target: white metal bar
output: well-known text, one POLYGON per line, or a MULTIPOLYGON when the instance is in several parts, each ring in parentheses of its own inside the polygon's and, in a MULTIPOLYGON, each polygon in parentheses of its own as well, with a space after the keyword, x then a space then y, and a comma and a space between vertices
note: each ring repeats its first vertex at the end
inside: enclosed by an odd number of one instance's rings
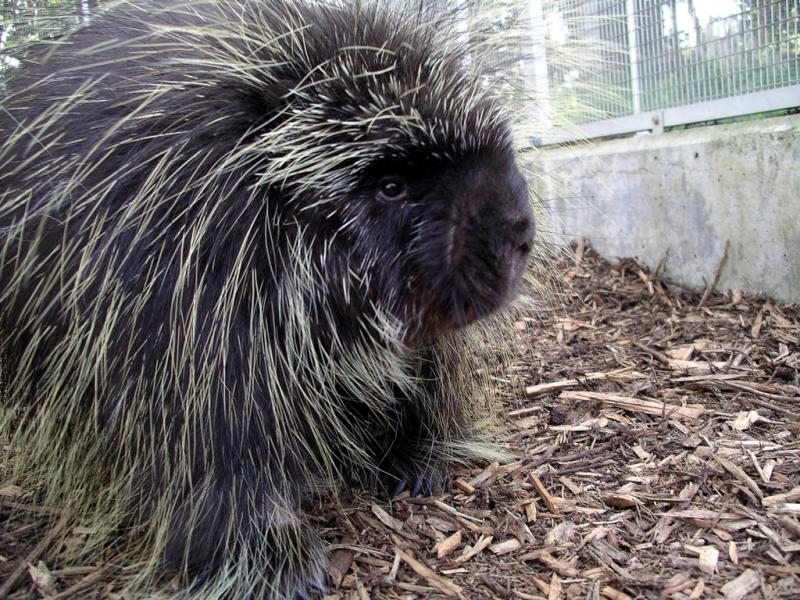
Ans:
POLYGON ((667 127, 724 119, 764 112, 800 107, 800 84, 775 89, 655 111, 617 118, 592 122, 568 129, 558 129, 537 141, 537 145, 545 146, 573 141, 614 136, 657 129, 660 123, 667 127))
POLYGON ((641 112, 641 100, 640 85, 638 67, 638 57, 637 26, 635 8, 635 0, 626 0, 625 5, 627 21, 628 44, 631 82, 631 89, 633 105, 633 113, 637 114, 641 112))
POLYGON ((600 120, 567 128, 558 128, 537 140, 534 145, 544 146, 586 139, 600 138, 653 129, 652 113, 639 113, 639 114, 626 116, 610 119, 600 120))
POLYGON ((534 87, 531 96, 536 122, 548 126, 552 125, 550 113, 550 95, 546 45, 545 46, 546 26, 543 10, 542 0, 532 0, 529 4, 529 20, 531 28, 531 58, 528 62, 529 76, 532 80, 534 87))
POLYGON ((664 127, 728 118, 791 108, 800 106, 800 85, 794 85, 715 100, 683 106, 664 109, 664 127))

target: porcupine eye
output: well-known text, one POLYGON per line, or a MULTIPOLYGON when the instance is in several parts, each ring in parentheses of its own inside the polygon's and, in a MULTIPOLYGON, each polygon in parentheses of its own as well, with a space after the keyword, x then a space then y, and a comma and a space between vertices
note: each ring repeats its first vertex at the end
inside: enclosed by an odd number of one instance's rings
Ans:
POLYGON ((403 201, 407 198, 407 188, 405 180, 401 177, 397 176, 387 176, 379 180, 378 185, 377 198, 383 202, 391 203, 395 203, 403 201))

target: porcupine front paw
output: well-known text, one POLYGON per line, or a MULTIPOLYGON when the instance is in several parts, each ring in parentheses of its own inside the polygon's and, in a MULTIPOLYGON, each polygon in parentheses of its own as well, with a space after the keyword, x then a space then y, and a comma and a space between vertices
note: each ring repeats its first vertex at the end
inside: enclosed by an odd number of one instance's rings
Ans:
POLYGON ((446 488, 449 482, 453 465, 447 454, 441 451, 443 446, 435 440, 426 438, 422 439, 409 437, 404 439, 396 440, 386 452, 379 464, 379 481, 376 487, 393 496, 397 496, 407 490, 411 496, 439 494, 446 488))
POLYGON ((442 492, 450 476, 450 466, 442 461, 432 462, 420 461, 416 463, 396 465, 390 470, 385 479, 387 488, 393 496, 398 496, 407 490, 412 497, 434 495, 442 492))

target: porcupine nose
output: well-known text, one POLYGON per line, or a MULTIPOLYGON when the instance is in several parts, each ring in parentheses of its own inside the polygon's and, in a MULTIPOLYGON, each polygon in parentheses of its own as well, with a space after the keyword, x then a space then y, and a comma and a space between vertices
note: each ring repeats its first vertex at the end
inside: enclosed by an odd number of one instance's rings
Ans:
POLYGON ((535 225, 533 211, 528 197, 527 190, 519 190, 514 195, 507 219, 506 255, 510 259, 508 263, 510 284, 513 288, 523 272, 532 249, 535 233, 535 225))
POLYGON ((527 258, 532 248, 535 232, 535 228, 532 214, 519 218, 512 223, 511 228, 511 238, 510 242, 515 252, 522 256, 523 260, 527 258))

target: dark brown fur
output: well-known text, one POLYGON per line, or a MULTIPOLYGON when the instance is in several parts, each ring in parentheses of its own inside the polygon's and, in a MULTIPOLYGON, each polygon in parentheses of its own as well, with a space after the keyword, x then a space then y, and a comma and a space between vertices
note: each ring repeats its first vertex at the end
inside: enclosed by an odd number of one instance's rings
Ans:
POLYGON ((213 582, 223 568, 251 569, 251 582, 222 592, 233 597, 302 597, 321 584, 323 559, 313 535, 293 513, 303 493, 341 482, 435 487, 472 438, 472 414, 452 382, 463 358, 440 348, 451 333, 500 308, 512 297, 529 253, 534 225, 525 184, 516 167, 507 124, 494 98, 466 73, 458 50, 439 58, 435 26, 425 26, 423 12, 406 11, 403 23, 385 6, 322 7, 273 1, 196 3, 189 12, 168 1, 119 7, 48 52, 39 49, 11 80, 0 111, 0 303, 4 353, 9 357, 6 432, 36 447, 36 428, 46 421, 54 447, 32 453, 41 464, 82 448, 69 468, 91 475, 59 472, 51 482, 68 496, 73 475, 87 488, 119 484, 132 501, 112 524, 134 528, 167 567, 184 570, 192 580, 213 582), (237 34, 239 21, 274 44, 258 45, 237 34), (223 46, 232 44, 227 63, 201 50, 223 46), (372 370, 372 361, 396 369, 373 383, 372 370), (387 197, 386 177, 405 191, 399 202, 387 197), (153 521, 164 518, 167 536, 159 542, 153 521), (239 58, 253 67, 248 73, 230 67, 239 58))

